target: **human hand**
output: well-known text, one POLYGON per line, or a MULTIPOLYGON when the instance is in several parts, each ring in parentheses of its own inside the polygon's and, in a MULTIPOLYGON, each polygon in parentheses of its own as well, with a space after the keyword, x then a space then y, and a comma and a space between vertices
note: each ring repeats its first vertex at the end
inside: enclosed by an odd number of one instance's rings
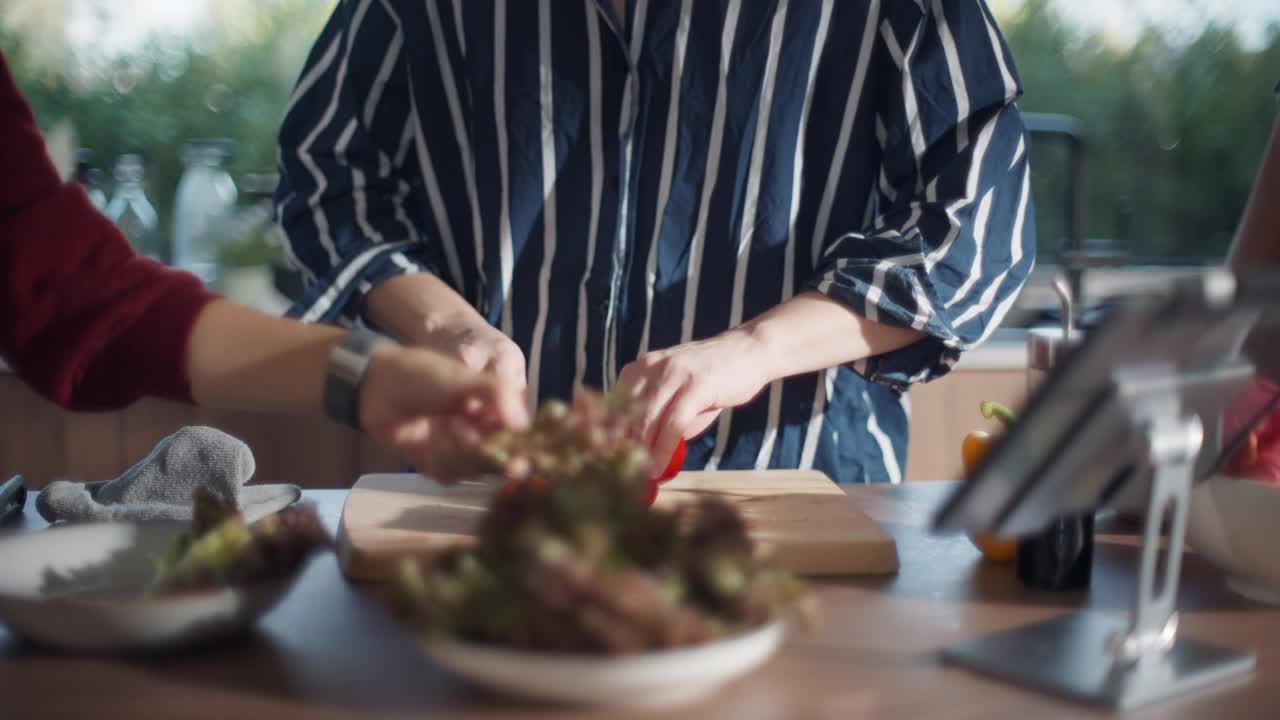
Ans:
POLYGON ((695 437, 711 425, 723 410, 744 404, 756 397, 771 379, 761 347, 748 331, 731 330, 712 338, 647 353, 625 367, 620 374, 619 382, 628 387, 642 409, 638 410, 640 439, 652 449, 654 458, 663 459, 671 457, 681 439, 695 437))
POLYGON ((527 385, 526 360, 519 346, 508 337, 476 315, 472 317, 453 316, 428 322, 425 332, 414 339, 413 345, 433 349, 459 360, 468 368, 491 372, 503 380, 522 388, 527 385))
POLYGON ((480 369, 469 368, 460 361, 435 350, 387 345, 379 346, 373 354, 360 391, 359 420, 364 431, 380 443, 395 450, 422 472, 442 481, 455 480, 458 473, 466 471, 454 461, 478 445, 485 435, 499 430, 523 427, 530 421, 522 386, 480 369))

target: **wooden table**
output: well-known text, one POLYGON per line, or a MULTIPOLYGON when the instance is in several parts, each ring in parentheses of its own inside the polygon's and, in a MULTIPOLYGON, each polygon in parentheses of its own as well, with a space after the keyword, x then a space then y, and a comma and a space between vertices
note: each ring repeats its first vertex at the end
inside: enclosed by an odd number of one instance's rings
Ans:
MULTIPOLYGON (((950 488, 945 483, 917 483, 900 486, 850 487, 847 492, 892 531, 899 542, 902 566, 896 577, 827 581, 819 587, 825 617, 821 627, 793 636, 778 658, 704 704, 661 717, 749 720, 757 718, 1054 718, 1079 717, 1091 711, 940 665, 937 651, 945 644, 1048 617, 1084 603, 1096 608, 1125 611, 1138 556, 1134 537, 1108 534, 1099 539, 1093 585, 1087 594, 1064 595, 1027 592, 1018 585, 1010 569, 987 566, 964 538, 929 536, 926 521, 950 488)), ((622 717, 619 713, 573 711, 491 696, 447 676, 423 656, 368 590, 346 584, 332 555, 313 561, 293 593, 249 637, 195 653, 128 660, 63 656, 31 649, 0 629, 0 718, 88 717, 159 718, 395 718, 399 717, 530 718, 622 717)), ((1220 574, 1197 556, 1186 557, 1180 601, 1184 631, 1199 638, 1259 651, 1258 670, 1249 678, 1213 692, 1145 708, 1129 716, 1141 718, 1280 718, 1280 613, 1240 599, 1226 589, 1220 574)), ((309 491, 331 528, 337 526, 343 491, 309 491)), ((18 526, 41 527, 31 507, 18 526)))

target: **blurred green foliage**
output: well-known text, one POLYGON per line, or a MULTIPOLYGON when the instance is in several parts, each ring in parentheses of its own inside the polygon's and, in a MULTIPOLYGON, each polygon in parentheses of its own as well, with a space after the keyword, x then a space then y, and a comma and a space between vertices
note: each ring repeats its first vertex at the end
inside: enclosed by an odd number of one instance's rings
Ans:
POLYGON ((69 57, 63 67, 52 68, 35 60, 28 47, 38 39, 0 29, 0 47, 43 128, 68 118, 73 124, 80 146, 94 151, 94 165, 102 169, 109 196, 112 164, 119 154, 133 152, 144 156, 147 166, 147 194, 160 216, 160 232, 167 240, 172 226, 171 209, 182 168, 181 144, 195 138, 231 138, 237 147, 227 166, 244 195, 243 174, 275 172, 276 132, 292 88, 312 42, 335 3, 316 0, 253 0, 235 4, 235 23, 215 24, 206 31, 191 37, 153 36, 137 51, 113 58, 107 67, 89 66, 69 57))
MULTIPOLYGON (((1099 35, 1083 32, 1060 21, 1049 0, 1028 0, 1017 14, 1002 23, 1026 91, 1020 106, 1026 112, 1064 113, 1080 119, 1088 145, 1086 164, 1086 238, 1112 239, 1138 257, 1218 259, 1224 256, 1243 208, 1277 111, 1273 90, 1280 79, 1280 26, 1269 27, 1262 48, 1245 49, 1234 29, 1209 24, 1194 37, 1176 42, 1155 29, 1147 29, 1130 49, 1109 47, 1099 35)), ((1058 254, 1065 240, 1065 152, 1046 143, 1033 152, 1033 183, 1041 256, 1046 262, 1058 254)))
MULTIPOLYGON (((1216 258, 1223 256, 1241 211, 1276 110, 1272 89, 1280 77, 1280 27, 1269 28, 1262 48, 1244 48, 1233 28, 1208 25, 1195 37, 1174 39, 1149 28, 1132 47, 1117 48, 1060 20, 1049 0, 1028 0, 1015 15, 1002 20, 1026 90, 1023 111, 1063 113, 1080 119, 1088 141, 1086 237, 1114 239, 1140 257, 1216 258)), ((181 168, 179 149, 184 140, 203 137, 228 137, 239 143, 229 168, 238 181, 245 172, 272 172, 275 166, 275 131, 307 50, 334 3, 314 0, 260 0, 233 4, 235 22, 195 38, 157 37, 137 51, 92 72, 77 71, 71 60, 65 69, 50 69, 28 61, 30 38, 0 31, 0 44, 43 125, 71 118, 83 146, 95 150, 97 164, 109 173, 111 161, 122 152, 140 152, 148 160, 148 192, 168 236, 170 208, 181 168)), ((1033 149, 1033 162, 1041 258, 1050 263, 1065 243, 1065 153, 1047 143, 1033 149)))

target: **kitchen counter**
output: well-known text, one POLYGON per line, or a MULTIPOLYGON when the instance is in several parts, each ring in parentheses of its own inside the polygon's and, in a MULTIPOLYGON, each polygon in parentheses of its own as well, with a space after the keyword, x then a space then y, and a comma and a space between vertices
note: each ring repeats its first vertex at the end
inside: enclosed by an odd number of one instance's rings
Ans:
MULTIPOLYGON (((1080 603, 1107 610, 1127 610, 1138 553, 1133 535, 1100 535, 1092 591, 1083 595, 1034 594, 1019 587, 1010 569, 986 565, 964 537, 933 537, 925 530, 929 517, 952 487, 949 483, 910 483, 899 486, 851 486, 846 492, 895 535, 903 565, 896 577, 829 580, 816 585, 825 611, 821 626, 794 634, 774 660, 704 703, 671 714, 655 713, 637 717, 740 718, 1034 718, 1080 718, 1085 709, 941 665, 937 650, 947 644, 1057 615, 1080 603)), ((10 717, 359 718, 457 717, 474 718, 623 718, 623 714, 539 706, 487 694, 457 681, 426 660, 368 588, 347 585, 332 555, 313 560, 293 593, 248 637, 197 652, 164 657, 121 659, 66 657, 29 648, 0 629, 0 715, 10 717)), ((1206 693, 1143 708, 1124 717, 1145 718, 1280 717, 1280 612, 1250 603, 1228 592, 1219 573, 1192 553, 1185 560, 1179 600, 1183 632, 1202 639, 1259 651, 1258 668, 1250 678, 1206 693)), ((331 528, 337 527, 344 491, 308 491, 331 528)), ((43 525, 30 506, 19 527, 36 528, 43 525)))

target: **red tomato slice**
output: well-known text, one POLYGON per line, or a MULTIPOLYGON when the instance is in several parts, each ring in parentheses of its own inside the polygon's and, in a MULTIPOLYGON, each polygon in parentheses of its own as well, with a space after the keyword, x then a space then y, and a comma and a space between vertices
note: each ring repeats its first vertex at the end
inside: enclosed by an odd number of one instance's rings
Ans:
POLYGON ((499 497, 506 498, 517 494, 523 491, 527 488, 536 494, 544 494, 549 488, 549 482, 545 479, 539 476, 530 476, 530 477, 512 480, 508 480, 501 488, 499 492, 499 497))
POLYGON ((658 494, 659 484, 658 480, 654 479, 649 481, 646 486, 645 505, 651 507, 656 500, 658 494))
POLYGON ((513 496, 519 492, 524 483, 524 480, 509 480, 500 488, 499 495, 500 498, 507 498, 513 496))
POLYGON ((685 439, 681 438, 665 469, 657 479, 659 483, 664 483, 675 477, 682 469, 685 461, 687 446, 685 439))

